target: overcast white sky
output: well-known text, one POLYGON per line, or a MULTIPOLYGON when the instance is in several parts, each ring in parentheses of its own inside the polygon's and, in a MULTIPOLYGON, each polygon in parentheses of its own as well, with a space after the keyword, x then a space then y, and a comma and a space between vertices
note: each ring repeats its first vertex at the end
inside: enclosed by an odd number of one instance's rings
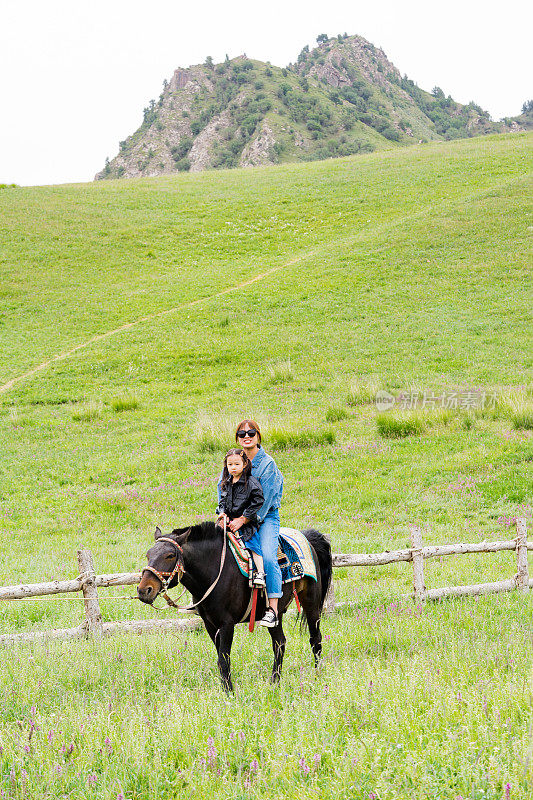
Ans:
POLYGON ((533 97, 531 57, 532 3, 522 0, 489 5, 485 0, 451 0, 441 4, 424 0, 349 0, 293 0, 176 2, 172 0, 0 0, 0 182, 14 182, 24 185, 90 181, 103 166, 106 156, 112 157, 118 152, 118 142, 133 132, 142 121, 142 111, 151 98, 158 98, 164 78, 170 79, 173 69, 204 61, 208 54, 216 61, 242 54, 282 66, 294 61, 304 44, 313 45, 318 34, 360 34, 382 49, 399 69, 428 91, 436 84, 460 102, 476 101, 496 119, 520 113, 523 102, 533 97))

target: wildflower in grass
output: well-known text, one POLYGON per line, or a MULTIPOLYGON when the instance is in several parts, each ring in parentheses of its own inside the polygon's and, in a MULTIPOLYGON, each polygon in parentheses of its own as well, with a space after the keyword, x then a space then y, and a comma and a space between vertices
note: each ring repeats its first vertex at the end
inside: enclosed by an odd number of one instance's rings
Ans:
POLYGON ((217 751, 214 745, 214 741, 211 735, 208 739, 208 747, 207 762, 209 766, 213 766, 216 760, 217 755, 217 751))
POLYGON ((319 753, 315 753, 313 757, 313 761, 316 769, 318 769, 319 766, 321 761, 321 756, 319 753))
POLYGON ((116 800, 125 800, 125 796, 123 792, 121 790, 117 795, 116 800))
POLYGON ((310 772, 310 768, 307 764, 304 757, 302 756, 299 760, 298 764, 303 775, 307 776, 310 772))
POLYGON ((110 740, 108 736, 106 736, 104 742, 104 744, 109 755, 113 752, 113 748, 110 740))
POLYGON ((509 800, 511 791, 511 787, 510 783, 506 783, 505 788, 505 800, 509 800))
POLYGON ((257 772, 259 767, 259 763, 258 763, 257 759, 253 759, 253 760, 250 764, 250 772, 257 772))
POLYGON ((54 731, 50 730, 49 731, 47 735, 47 739, 50 744, 54 735, 54 731))
POLYGON ((95 787, 98 781, 97 775, 94 773, 90 773, 87 778, 87 783, 88 783, 90 787, 95 787))
POLYGON ((247 789, 251 788, 251 781, 249 777, 246 777, 244 781, 244 787, 247 789))

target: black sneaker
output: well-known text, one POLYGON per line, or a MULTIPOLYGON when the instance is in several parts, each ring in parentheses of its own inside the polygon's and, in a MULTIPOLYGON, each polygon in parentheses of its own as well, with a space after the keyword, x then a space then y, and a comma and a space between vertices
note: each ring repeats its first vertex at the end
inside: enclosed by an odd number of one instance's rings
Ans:
POLYGON ((261 619, 259 624, 266 627, 272 628, 277 626, 279 621, 277 616, 273 609, 269 607, 266 612, 262 619, 261 619))

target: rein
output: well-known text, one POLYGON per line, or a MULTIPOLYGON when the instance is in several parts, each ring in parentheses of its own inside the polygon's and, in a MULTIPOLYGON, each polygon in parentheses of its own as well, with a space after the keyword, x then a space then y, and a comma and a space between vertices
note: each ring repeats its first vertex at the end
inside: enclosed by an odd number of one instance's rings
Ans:
MULTIPOLYGON (((185 607, 180 607, 169 597, 168 593, 169 585, 177 572, 178 576, 178 582, 181 582, 185 570, 183 558, 183 548, 174 540, 169 537, 161 537, 156 541, 164 541, 171 542, 176 548, 176 563, 173 570, 169 572, 165 571, 159 571, 148 564, 143 570, 147 570, 156 576, 163 586, 160 592, 169 606, 181 611, 190 611, 199 605, 209 596, 216 586, 221 576, 226 556, 227 547, 226 518, 224 519, 223 546, 218 574, 215 580, 209 587, 201 599, 195 603, 185 607)), ((186 589, 184 588, 178 599, 185 593, 186 589)))

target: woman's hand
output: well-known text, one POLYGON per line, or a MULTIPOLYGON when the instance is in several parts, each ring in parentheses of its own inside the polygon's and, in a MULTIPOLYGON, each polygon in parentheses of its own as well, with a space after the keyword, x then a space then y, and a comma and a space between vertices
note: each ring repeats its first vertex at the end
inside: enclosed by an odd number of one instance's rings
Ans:
POLYGON ((217 520, 217 524, 221 526, 223 526, 225 520, 228 525, 229 521, 229 517, 223 512, 221 512, 218 516, 217 520))
POLYGON ((232 532, 235 532, 239 530, 246 522, 247 521, 245 517, 241 516, 233 520, 229 523, 229 527, 232 532))

